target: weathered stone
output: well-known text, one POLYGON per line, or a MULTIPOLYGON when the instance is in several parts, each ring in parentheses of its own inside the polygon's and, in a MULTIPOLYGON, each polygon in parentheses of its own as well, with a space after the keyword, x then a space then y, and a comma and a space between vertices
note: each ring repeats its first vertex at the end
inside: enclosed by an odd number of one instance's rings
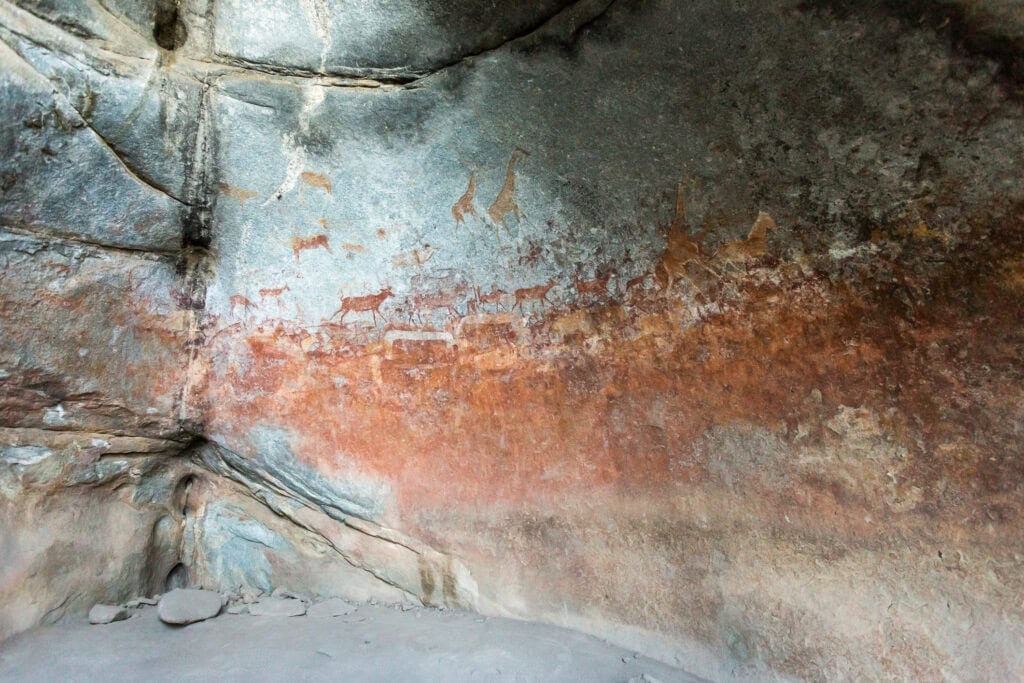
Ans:
POLYGON ((175 589, 163 596, 157 606, 160 620, 169 624, 184 625, 212 618, 219 614, 223 605, 222 596, 218 593, 210 591, 195 589, 175 589))
POLYGON ((307 613, 307 607, 305 602, 301 600, 292 598, 268 597, 263 597, 247 606, 249 613, 254 616, 291 617, 301 616, 307 613))
POLYGON ((313 617, 331 617, 346 616, 357 611, 357 607, 339 598, 331 598, 317 603, 310 606, 307 611, 307 615, 313 617))
POLYGON ((91 625, 106 624, 127 619, 131 616, 129 611, 123 607, 115 605, 96 604, 89 610, 88 619, 91 625))
POLYGON ((568 624, 682 662, 711 678, 1009 678, 1024 666, 1020 510, 1021 337, 1024 6, 1019 2, 606 2, 488 3, 480 0, 382 3, 188 0, 178 3, 0 1, 0 390, 0 544, 11 581, 0 572, 0 637, 106 600, 196 583, 254 597, 284 584, 297 592, 464 608, 568 624))

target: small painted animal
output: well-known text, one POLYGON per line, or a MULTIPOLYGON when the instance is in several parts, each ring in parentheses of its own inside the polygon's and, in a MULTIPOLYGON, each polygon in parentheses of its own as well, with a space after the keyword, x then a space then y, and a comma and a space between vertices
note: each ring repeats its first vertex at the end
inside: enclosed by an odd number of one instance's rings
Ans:
POLYGON ((613 269, 591 280, 584 281, 580 279, 578 273, 574 274, 573 278, 573 282, 578 294, 582 297, 586 296, 601 297, 607 295, 607 288, 610 280, 616 276, 616 271, 613 269))
POLYGON ((491 292, 482 295, 480 288, 476 286, 476 297, 479 304, 485 304, 494 305, 501 308, 504 298, 507 294, 505 291, 499 288, 492 288, 491 292))
POLYGON ((343 323, 345 315, 350 312, 371 312, 374 324, 376 324, 376 316, 379 312, 379 308, 385 300, 393 295, 392 289, 389 285, 376 294, 353 297, 342 297, 340 308, 331 315, 329 320, 340 313, 342 313, 338 323, 343 323))
POLYGON ((286 291, 290 291, 289 285, 283 285, 285 286, 274 288, 264 288, 259 290, 258 293, 260 298, 262 304, 268 296, 277 299, 286 291))
POLYGON ((645 272, 635 277, 628 280, 626 284, 625 288, 627 292, 641 285, 650 277, 650 273, 645 272))
POLYGON ((296 262, 300 260, 301 251, 322 247, 332 254, 329 244, 329 237, 325 234, 319 234, 309 237, 296 237, 292 238, 291 245, 295 256, 296 262))
POLYGON ((716 272, 705 264, 702 244, 703 232, 691 238, 689 234, 689 227, 686 215, 685 193, 681 182, 677 189, 675 213, 672 223, 668 231, 666 247, 661 259, 655 267, 654 275, 663 289, 668 290, 678 278, 686 274, 686 267, 693 262, 717 276, 716 272))
POLYGON ((508 214, 512 212, 518 223, 521 219, 521 212, 515 198, 516 184, 515 166, 520 157, 529 155, 525 151, 517 147, 510 158, 507 168, 504 183, 496 198, 488 210, 488 215, 496 227, 508 227, 506 220, 508 214))
POLYGON ((536 300, 541 303, 542 309, 545 302, 550 303, 546 296, 556 283, 555 279, 550 279, 547 283, 533 287, 516 289, 514 293, 515 304, 513 304, 512 311, 518 306, 523 311, 523 303, 529 301, 536 300))
POLYGON ((477 184, 477 173, 473 171, 470 177, 467 189, 463 195, 459 198, 451 208, 451 212, 454 219, 456 230, 460 225, 464 225, 466 216, 470 215, 479 217, 474 204, 477 184))
POLYGON ((715 260, 730 265, 745 265, 750 261, 767 254, 767 235, 768 231, 778 226, 768 213, 760 211, 746 239, 725 243, 715 253, 715 260))
POLYGON ((258 308, 256 305, 244 296, 240 294, 237 294, 230 297, 229 301, 230 303, 230 310, 233 314, 236 307, 241 306, 246 313, 253 308, 258 308))

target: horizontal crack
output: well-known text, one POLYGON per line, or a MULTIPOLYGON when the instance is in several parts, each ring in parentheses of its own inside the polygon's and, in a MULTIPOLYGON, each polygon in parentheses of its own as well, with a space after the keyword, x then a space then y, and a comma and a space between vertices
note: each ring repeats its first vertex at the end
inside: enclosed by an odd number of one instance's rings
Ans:
POLYGON ((59 242, 90 247, 107 251, 121 252, 136 255, 146 255, 164 259, 178 256, 179 248, 171 248, 161 249, 149 247, 139 247, 96 240, 78 234, 52 228, 39 229, 36 225, 30 227, 23 225, 13 225, 0 221, 0 230, 9 234, 46 243, 59 242))

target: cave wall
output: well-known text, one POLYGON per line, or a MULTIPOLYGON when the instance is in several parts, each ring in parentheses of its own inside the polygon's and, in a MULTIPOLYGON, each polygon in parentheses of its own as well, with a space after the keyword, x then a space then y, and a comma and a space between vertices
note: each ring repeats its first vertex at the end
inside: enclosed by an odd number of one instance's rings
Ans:
MULTIPOLYGON (((189 2, 0 1, 3 127, 0 412, 5 430, 0 544, 25 567, 41 562, 40 606, 0 612, 8 633, 81 607, 96 593, 156 589, 179 561, 192 581, 231 591, 241 585, 463 607, 568 625, 606 636, 710 677, 1004 677, 1023 668, 1020 555, 1022 386, 1024 10, 1019 2, 535 2, 495 13, 487 3, 189 2), (72 586, 55 581, 66 548, 93 542, 62 516, 80 500, 96 509, 80 521, 116 531, 93 562, 125 557, 123 567, 72 586)), ((6 572, 0 596, 24 596, 31 569, 6 572)))

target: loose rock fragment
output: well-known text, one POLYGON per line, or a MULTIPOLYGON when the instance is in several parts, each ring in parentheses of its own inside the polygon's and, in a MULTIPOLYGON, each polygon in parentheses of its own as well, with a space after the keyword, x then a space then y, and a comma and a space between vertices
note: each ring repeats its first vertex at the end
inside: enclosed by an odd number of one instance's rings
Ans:
POLYGON ((312 617, 328 617, 346 616, 355 612, 358 608, 339 598, 331 598, 322 602, 313 605, 308 609, 307 614, 312 617))
POLYGON ((158 612, 160 620, 168 624, 183 625, 208 619, 216 616, 220 613, 222 606, 222 597, 218 592, 194 589, 175 589, 163 596, 158 603, 158 612))
POLYGON ((122 607, 114 605, 96 604, 90 609, 88 617, 90 624, 106 624, 127 619, 130 617, 129 611, 122 607))
POLYGON ((284 617, 301 616, 306 614, 307 608, 305 603, 301 600, 290 598, 280 598, 271 597, 267 598, 263 598, 249 605, 249 613, 255 616, 280 616, 284 617))

